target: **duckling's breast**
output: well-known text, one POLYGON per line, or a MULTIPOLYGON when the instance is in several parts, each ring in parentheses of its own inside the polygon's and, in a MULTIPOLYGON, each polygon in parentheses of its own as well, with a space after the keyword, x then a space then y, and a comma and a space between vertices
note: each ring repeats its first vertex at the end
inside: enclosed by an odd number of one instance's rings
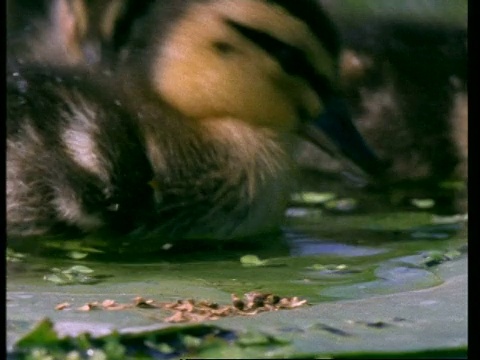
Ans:
MULTIPOLYGON (((236 119, 222 118, 220 119, 202 120, 199 128, 177 132, 177 137, 173 138, 160 135, 163 139, 154 139, 156 135, 154 131, 148 131, 145 136, 147 152, 154 166, 155 178, 153 182, 157 207, 158 222, 155 226, 155 231, 172 237, 225 239, 244 237, 278 230, 283 218, 289 192, 292 185, 290 157, 276 134, 266 129, 256 128, 236 119)), ((164 126, 162 130, 166 131, 169 126, 164 126)))

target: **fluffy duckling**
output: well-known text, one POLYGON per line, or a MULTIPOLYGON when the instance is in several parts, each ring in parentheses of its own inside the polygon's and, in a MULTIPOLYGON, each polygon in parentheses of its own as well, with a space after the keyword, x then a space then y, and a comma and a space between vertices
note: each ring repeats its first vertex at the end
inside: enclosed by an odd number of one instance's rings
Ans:
POLYGON ((294 167, 291 159, 295 136, 303 135, 329 151, 346 156, 373 174, 382 166, 365 144, 352 124, 337 95, 337 58, 340 49, 335 29, 315 0, 292 1, 228 0, 187 1, 163 0, 152 3, 145 15, 132 22, 113 77, 96 76, 71 69, 26 66, 7 77, 7 229, 9 239, 52 234, 103 232, 156 238, 233 239, 279 230, 293 181, 294 167))
POLYGON ((52 0, 46 1, 40 0, 36 1, 28 0, 8 0, 7 5, 7 39, 8 59, 11 64, 19 63, 38 62, 59 65, 71 65, 83 62, 85 58, 82 47, 87 29, 85 6, 82 0, 52 0))
MULTIPOLYGON (((89 68, 95 68, 104 62, 106 55, 110 54, 121 37, 121 30, 128 18, 137 16, 138 12, 134 6, 124 0, 106 0, 102 1, 90 0, 8 0, 7 5, 7 38, 8 60, 12 67, 17 63, 40 63, 61 66, 83 65, 89 68)), ((136 5, 139 9, 143 2, 139 1, 136 5)))
MULTIPOLYGON (((415 198, 428 198, 435 200, 435 206, 430 210, 436 213, 454 214, 467 212, 468 151, 467 30, 465 2, 465 23, 443 23, 427 17, 421 21, 415 16, 397 21, 388 16, 379 18, 378 13, 357 19, 341 14, 345 11, 335 2, 329 2, 327 6, 340 29, 344 43, 341 59, 340 76, 345 98, 348 102, 357 125, 365 138, 383 159, 388 159, 390 166, 384 177, 388 184, 388 192, 370 192, 361 200, 362 206, 383 211, 392 206, 412 209, 415 198)), ((334 174, 338 163, 305 143, 298 160, 304 166, 317 172, 334 174)), ((332 176, 332 182, 325 181, 321 184, 347 196, 359 198, 365 193, 343 186, 332 176)), ((318 181, 308 186, 318 189, 318 181)))

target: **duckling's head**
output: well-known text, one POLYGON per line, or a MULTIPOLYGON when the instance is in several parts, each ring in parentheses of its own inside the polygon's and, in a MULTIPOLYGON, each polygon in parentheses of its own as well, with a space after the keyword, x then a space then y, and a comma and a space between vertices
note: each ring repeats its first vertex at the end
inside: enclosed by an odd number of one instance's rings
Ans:
POLYGON ((118 12, 115 5, 123 0, 107 0, 102 2, 90 0, 13 0, 7 2, 7 38, 9 61, 21 63, 38 63, 58 66, 87 65, 100 62, 101 43, 102 39, 110 37, 113 24, 118 12))
POLYGON ((136 81, 143 82, 165 100, 183 113, 197 120, 235 118, 254 126, 269 128, 282 133, 302 133, 332 152, 340 152, 358 162, 355 158, 360 152, 367 157, 360 166, 378 161, 367 148, 345 112, 337 109, 339 104, 337 83, 338 61, 340 46, 336 30, 316 0, 202 0, 180 1, 169 0, 154 2, 146 20, 132 27, 130 39, 121 56, 124 70, 136 81), (318 131, 319 127, 336 141, 326 143, 326 137, 318 131), (335 116, 327 115, 332 109, 336 112, 335 116), (355 150, 347 149, 355 143, 355 150))

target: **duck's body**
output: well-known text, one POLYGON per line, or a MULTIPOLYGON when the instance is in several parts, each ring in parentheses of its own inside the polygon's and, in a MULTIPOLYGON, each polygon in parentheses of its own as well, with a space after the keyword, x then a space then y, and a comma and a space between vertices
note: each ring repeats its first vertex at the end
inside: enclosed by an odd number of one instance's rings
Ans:
MULTIPOLYGON (((179 2, 173 1, 155 1, 147 16, 131 26, 130 36, 122 50, 114 77, 92 76, 72 69, 26 68, 9 77, 7 93, 7 230, 10 237, 51 234, 67 229, 79 232, 111 231, 132 236, 146 235, 165 238, 236 238, 278 230, 293 181, 291 155, 294 135, 304 133, 318 141, 320 133, 310 120, 316 120, 321 127, 325 120, 318 120, 336 94, 335 88, 338 48, 334 30, 315 1, 306 0, 295 5, 289 1, 228 0, 179 2)), ((358 151, 370 155, 361 145, 358 151)), ((337 141, 329 149, 342 146, 337 141)))

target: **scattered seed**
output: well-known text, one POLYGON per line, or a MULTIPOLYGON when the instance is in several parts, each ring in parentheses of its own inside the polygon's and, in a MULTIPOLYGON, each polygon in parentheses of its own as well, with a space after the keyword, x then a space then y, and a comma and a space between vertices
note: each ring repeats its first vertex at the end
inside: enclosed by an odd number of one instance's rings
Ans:
POLYGON ((66 309, 70 307, 70 303, 66 302, 59 304, 55 307, 55 310, 62 310, 66 309))
POLYGON ((135 297, 134 300, 134 306, 141 308, 156 308, 159 307, 155 305, 154 300, 150 299, 147 300, 141 297, 135 297))
MULTIPOLYGON (((234 294, 231 295, 232 305, 221 305, 217 303, 203 300, 201 301, 196 301, 192 299, 178 300, 168 303, 160 303, 150 299, 145 299, 142 297, 135 297, 131 303, 121 304, 111 299, 107 299, 101 302, 95 301, 86 304, 76 309, 80 311, 103 310, 122 310, 131 309, 137 307, 148 309, 161 309, 173 311, 173 314, 162 321, 174 323, 199 322, 209 320, 216 320, 220 318, 231 316, 252 316, 262 312, 283 310, 286 309, 293 309, 307 304, 307 300, 303 300, 296 297, 289 298, 285 297, 281 297, 270 293, 251 292, 244 294, 243 300, 234 294)), ((61 310, 71 305, 67 303, 63 303, 56 306, 56 310, 61 310)))

